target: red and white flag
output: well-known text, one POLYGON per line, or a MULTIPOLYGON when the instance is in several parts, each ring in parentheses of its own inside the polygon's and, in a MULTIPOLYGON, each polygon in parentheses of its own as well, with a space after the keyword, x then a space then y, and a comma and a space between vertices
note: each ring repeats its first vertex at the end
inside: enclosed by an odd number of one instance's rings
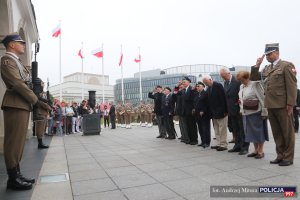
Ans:
POLYGON ((78 53, 78 55, 82 60, 84 57, 82 51, 82 49, 80 49, 78 53))
POLYGON ((102 48, 98 48, 98 49, 93 50, 91 53, 95 56, 99 58, 102 58, 103 56, 103 49, 102 48))
POLYGON ((138 63, 141 62, 141 55, 138 56, 138 57, 134 59, 134 62, 138 63))
POLYGON ((122 65, 123 57, 123 53, 121 53, 119 64, 120 67, 122 65))
POLYGON ((53 37, 58 37, 61 33, 61 25, 59 24, 58 26, 53 29, 52 34, 53 37))

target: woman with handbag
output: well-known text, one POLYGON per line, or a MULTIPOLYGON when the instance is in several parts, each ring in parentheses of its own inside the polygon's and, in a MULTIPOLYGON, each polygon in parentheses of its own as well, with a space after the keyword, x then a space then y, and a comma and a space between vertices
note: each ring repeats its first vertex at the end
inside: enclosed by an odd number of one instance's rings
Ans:
POLYGON ((269 141, 267 125, 267 117, 268 115, 267 110, 264 106, 264 91, 260 81, 249 81, 250 73, 247 71, 239 71, 237 74, 237 79, 242 82, 239 93, 240 105, 241 108, 240 111, 243 116, 243 123, 245 135, 245 141, 254 143, 254 152, 249 154, 248 153, 248 157, 253 157, 257 159, 260 159, 264 157, 263 145, 265 141, 269 141))

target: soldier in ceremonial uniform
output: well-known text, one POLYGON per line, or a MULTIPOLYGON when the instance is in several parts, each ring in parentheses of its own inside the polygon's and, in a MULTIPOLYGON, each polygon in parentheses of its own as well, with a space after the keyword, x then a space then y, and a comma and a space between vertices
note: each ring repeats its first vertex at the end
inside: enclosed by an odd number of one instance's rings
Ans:
POLYGON ((125 128, 125 117, 124 112, 125 114, 125 109, 124 105, 120 102, 119 102, 116 108, 117 120, 119 125, 123 128, 125 128))
POLYGON ((151 128, 153 124, 152 122, 154 114, 153 112, 154 110, 154 105, 150 103, 148 104, 146 104, 146 114, 147 112, 146 116, 145 121, 146 119, 146 124, 148 128, 151 128))
POLYGON ((126 129, 130 129, 131 127, 131 117, 133 109, 133 107, 131 103, 126 103, 124 107, 125 107, 125 114, 124 112, 125 119, 126 129))
MULTIPOLYGON (((44 119, 43 120, 39 120, 35 122, 35 131, 38 141, 38 149, 42 149, 49 148, 49 146, 44 144, 42 140, 46 129, 47 123, 47 117, 51 108, 49 106, 49 109, 42 109, 44 108, 39 109, 39 112, 42 116, 43 114, 44 119)), ((44 92, 40 93, 40 95, 39 100, 43 99, 43 101, 48 101, 47 98, 47 93, 45 92, 44 92)), ((44 82, 40 79, 39 78, 42 88, 44 87, 44 82)))
POLYGON ((139 106, 139 110, 141 122, 141 126, 143 127, 147 126, 145 124, 147 117, 148 114, 146 109, 146 105, 144 101, 142 101, 139 106))
POLYGON ((38 99, 31 89, 31 75, 28 69, 20 62, 19 56, 25 53, 25 42, 19 35, 14 33, 6 36, 2 41, 6 49, 6 53, 1 59, 1 76, 6 86, 6 91, 3 98, 1 109, 3 110, 4 118, 4 156, 7 172, 8 174, 7 189, 20 190, 28 190, 32 188, 32 184, 36 181, 33 179, 24 177, 21 173, 19 164, 21 160, 25 143, 30 113, 33 107, 48 106, 38 100, 38 99))
POLYGON ((274 139, 276 144, 276 148, 277 158, 269 163, 273 164, 277 164, 280 166, 288 166, 293 164, 295 143, 295 137, 293 123, 293 107, 296 103, 297 87, 296 70, 294 65, 290 62, 281 60, 279 56, 279 46, 278 42, 273 44, 266 44, 265 52, 263 56, 257 59, 256 65, 251 68, 251 80, 255 80, 264 79, 265 93, 265 106, 268 110, 268 115, 270 122, 274 139), (270 65, 267 65, 260 73, 259 70, 260 66, 265 56, 270 65))

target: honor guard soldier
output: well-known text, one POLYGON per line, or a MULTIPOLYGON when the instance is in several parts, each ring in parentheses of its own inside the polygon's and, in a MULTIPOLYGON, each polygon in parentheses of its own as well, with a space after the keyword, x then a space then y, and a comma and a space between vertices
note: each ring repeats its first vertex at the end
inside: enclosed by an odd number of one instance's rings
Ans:
POLYGON ((264 79, 265 95, 265 106, 268 110, 268 114, 276 147, 277 158, 269 163, 273 164, 277 164, 280 166, 288 166, 293 164, 295 143, 295 137, 293 123, 293 107, 296 103, 297 89, 296 68, 291 62, 281 60, 279 57, 279 46, 278 42, 273 44, 266 44, 264 55, 257 59, 256 65, 251 68, 251 80, 255 80, 264 79), (272 64, 268 65, 260 72, 259 71, 260 66, 263 61, 264 57, 266 57, 267 61, 272 64))
POLYGON ((19 58, 23 54, 25 53, 25 41, 17 34, 9 34, 2 41, 6 49, 6 53, 1 59, 1 76, 5 84, 6 88, 2 103, 1 109, 3 110, 4 118, 4 156, 7 172, 8 174, 7 189, 20 190, 28 190, 32 188, 32 184, 36 181, 33 179, 24 177, 21 173, 19 164, 21 160, 25 143, 30 113, 34 105, 35 107, 44 106, 44 103, 39 101, 37 97, 32 90, 31 77, 30 71, 23 65, 19 58))
POLYGON ((124 112, 125 119, 126 129, 130 129, 131 127, 130 122, 131 124, 131 116, 133 109, 132 104, 130 103, 126 103, 125 106, 125 114, 124 112))
POLYGON ((149 103, 150 104, 146 104, 146 119, 145 117, 147 127, 150 128, 151 128, 153 124, 152 121, 154 115, 153 111, 154 113, 154 105, 149 103))
MULTIPOLYGON (((49 147, 49 146, 44 144, 42 140, 44 135, 47 124, 47 117, 51 108, 49 107, 48 109, 44 109, 44 108, 39 109, 39 114, 43 116, 44 119, 43 120, 39 120, 34 122, 35 124, 35 131, 38 141, 38 149, 44 149, 49 147)), ((47 97, 47 93, 45 92, 43 92, 39 94, 39 100, 43 101, 44 102, 48 102, 47 97)), ((40 83, 42 88, 44 88, 44 83, 39 77, 38 79, 40 83)))
POLYGON ((124 112, 125 114, 125 109, 124 105, 120 102, 119 102, 116 108, 117 118, 118 124, 122 127, 120 128, 125 128, 125 117, 124 112))
POLYGON ((141 126, 143 127, 147 126, 145 124, 147 117, 148 114, 146 109, 146 105, 144 101, 142 101, 139 106, 139 110, 141 122, 141 126))

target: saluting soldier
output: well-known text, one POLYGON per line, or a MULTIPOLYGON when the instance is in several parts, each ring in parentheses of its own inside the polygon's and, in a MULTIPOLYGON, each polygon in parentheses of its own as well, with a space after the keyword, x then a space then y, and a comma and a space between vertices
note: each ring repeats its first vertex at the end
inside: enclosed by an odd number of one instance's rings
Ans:
POLYGON ((290 62, 281 60, 279 56, 279 46, 278 42, 273 44, 266 44, 264 55, 257 59, 256 65, 251 68, 251 80, 258 80, 262 77, 264 79, 265 93, 265 106, 268 110, 268 114, 272 130, 273 135, 276 145, 277 158, 269 163, 273 164, 277 164, 280 166, 288 166, 293 164, 294 157, 295 139, 293 124, 293 107, 296 102, 297 89, 296 70, 294 65, 290 62), (272 64, 266 66, 260 74, 259 70, 260 66, 265 56, 266 56, 267 61, 272 64))
POLYGON ((17 34, 9 34, 2 41, 6 49, 6 53, 1 59, 1 76, 6 86, 6 90, 3 99, 1 109, 3 110, 4 118, 4 156, 7 172, 8 174, 7 189, 20 190, 27 190, 31 189, 35 179, 27 178, 22 175, 20 171, 20 162, 22 157, 27 131, 29 120, 30 111, 32 111, 33 106, 44 106, 43 102, 40 102, 31 89, 31 76, 29 70, 23 65, 19 59, 20 55, 25 54, 25 41, 17 34))

